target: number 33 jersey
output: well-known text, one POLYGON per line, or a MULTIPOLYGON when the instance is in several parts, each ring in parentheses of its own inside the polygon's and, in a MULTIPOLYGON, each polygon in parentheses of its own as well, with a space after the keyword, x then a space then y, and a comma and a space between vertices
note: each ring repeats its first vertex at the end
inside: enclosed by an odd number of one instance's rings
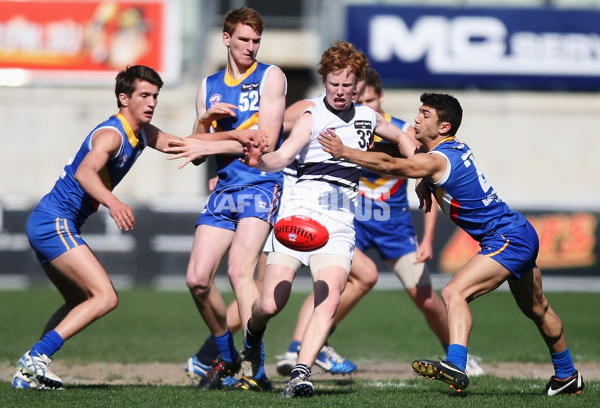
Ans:
POLYGON ((368 146, 376 125, 376 112, 367 106, 355 105, 348 111, 338 112, 329 107, 325 101, 308 110, 312 114, 313 124, 310 142, 301 150, 298 156, 298 182, 319 180, 347 188, 356 195, 360 178, 361 168, 356 164, 340 159, 333 158, 330 154, 324 151, 318 140, 319 133, 331 130, 337 134, 345 145, 360 150, 367 150, 368 146))

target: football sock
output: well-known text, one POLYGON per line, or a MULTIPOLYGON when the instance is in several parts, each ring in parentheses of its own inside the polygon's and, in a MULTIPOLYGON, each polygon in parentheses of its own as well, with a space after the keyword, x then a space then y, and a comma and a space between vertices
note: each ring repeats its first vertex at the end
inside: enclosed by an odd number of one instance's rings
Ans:
POLYGON ((298 377, 303 373, 306 377, 310 377, 311 372, 311 368, 304 364, 296 364, 295 368, 292 371, 291 375, 291 379, 297 378, 298 377))
POLYGON ((444 351, 447 355, 448 352, 448 349, 449 345, 447 344, 442 343, 442 348, 443 346, 444 351))
POLYGON ((220 336, 214 336, 214 342, 218 349, 220 355, 222 359, 228 362, 233 362, 238 356, 237 350, 235 349, 233 335, 229 329, 224 335, 220 336))
POLYGON ((450 344, 448 347, 447 358, 446 356, 446 361, 451 363, 455 365, 459 369, 464 371, 466 368, 467 354, 468 350, 467 347, 463 346, 459 344, 450 344))
POLYGON ((203 345, 195 355, 200 363, 207 365, 209 365, 217 358, 219 354, 219 350, 216 345, 214 341, 214 335, 209 335, 211 336, 207 337, 203 345))
POLYGON ((559 379, 565 379, 571 376, 575 372, 575 368, 572 359, 569 348, 568 348, 562 352, 556 353, 551 353, 552 362, 554 366, 555 372, 555 376, 559 379))
POLYGON ((266 328, 262 329, 264 330, 256 331, 251 329, 251 319, 249 319, 247 325, 246 333, 244 343, 248 348, 254 348, 259 346, 262 342, 262 338, 266 328))
POLYGON ((293 340, 290 344, 288 350, 289 352, 293 352, 298 353, 300 349, 301 345, 301 342, 299 341, 293 340))
POLYGON ((266 372, 264 367, 265 361, 264 343, 265 342, 261 343, 261 365, 259 371, 255 374, 255 378, 258 379, 266 379, 267 377, 266 372))
POLYGON ((40 355, 44 354, 49 357, 52 357, 54 353, 60 349, 64 343, 64 341, 60 335, 54 330, 52 330, 45 335, 41 340, 32 347, 31 352, 35 354, 40 355))

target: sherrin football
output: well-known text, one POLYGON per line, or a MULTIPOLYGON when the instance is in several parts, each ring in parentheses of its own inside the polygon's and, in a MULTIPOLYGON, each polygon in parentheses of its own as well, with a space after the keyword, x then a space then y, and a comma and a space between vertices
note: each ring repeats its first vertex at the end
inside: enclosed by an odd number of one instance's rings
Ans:
POLYGON ((310 251, 318 249, 324 246, 328 241, 329 237, 329 233, 326 227, 319 222, 307 216, 299 215, 293 215, 281 219, 274 225, 274 233, 277 240, 285 246, 291 249, 299 251, 310 251))

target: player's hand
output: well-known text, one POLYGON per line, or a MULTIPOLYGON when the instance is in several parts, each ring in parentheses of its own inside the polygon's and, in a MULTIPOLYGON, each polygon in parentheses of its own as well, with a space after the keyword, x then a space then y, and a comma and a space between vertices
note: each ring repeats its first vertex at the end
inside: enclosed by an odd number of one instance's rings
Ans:
POLYGON ((243 163, 250 167, 257 167, 261 161, 262 155, 262 150, 258 148, 255 148, 250 144, 245 145, 243 150, 244 152, 244 157, 239 159, 243 163))
POLYGON ((332 130, 327 130, 320 133, 319 134, 318 142, 321 144, 324 151, 330 154, 335 158, 342 158, 346 147, 341 140, 337 134, 332 130))
POLYGON ((430 260, 433 259, 433 248, 430 242, 421 242, 417 249, 416 255, 416 259, 415 264, 420 263, 422 263, 430 260))
POLYGON ((208 183, 208 187, 209 191, 213 192, 215 189, 217 183, 219 179, 218 176, 217 176, 210 178, 208 183))
POLYGON ((109 207, 109 213, 115 222, 119 230, 123 230, 128 231, 133 229, 135 224, 135 219, 131 207, 127 204, 118 201, 109 207))
POLYGON ((205 158, 205 154, 204 145, 209 142, 187 137, 189 138, 172 138, 168 139, 168 146, 165 150, 166 153, 171 153, 172 155, 168 157, 168 160, 173 160, 182 158, 186 160, 178 167, 180 169, 190 162, 192 162, 196 165, 201 164, 205 158))
POLYGON ((432 196, 431 191, 424 180, 422 179, 417 180, 415 190, 419 200, 419 209, 423 209, 426 213, 431 211, 432 203, 432 196))
POLYGON ((243 145, 248 145, 252 147, 261 151, 269 147, 268 135, 264 130, 258 129, 249 129, 245 131, 241 131, 236 133, 238 142, 239 142, 243 145))
POLYGON ((221 102, 213 105, 198 118, 198 122, 207 128, 208 128, 213 121, 217 121, 224 118, 231 117, 235 117, 236 115, 234 111, 238 109, 238 106, 228 103, 221 102))

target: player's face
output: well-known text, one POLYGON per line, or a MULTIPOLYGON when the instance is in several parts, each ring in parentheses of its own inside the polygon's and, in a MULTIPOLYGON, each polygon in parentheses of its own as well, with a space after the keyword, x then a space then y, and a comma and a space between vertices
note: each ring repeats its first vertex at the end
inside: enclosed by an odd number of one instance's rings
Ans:
POLYGON ((224 42, 228 49, 229 54, 233 60, 234 63, 242 67, 249 67, 256 59, 261 41, 261 36, 249 26, 241 24, 239 24, 235 29, 231 37, 228 33, 224 33, 224 42))
POLYGON ((326 99, 330 106, 337 110, 342 111, 350 108, 357 82, 355 74, 348 67, 342 70, 328 73, 324 84, 326 91, 326 99))
POLYGON ((432 139, 437 137, 440 133, 440 128, 439 119, 436 110, 432 108, 425 105, 422 105, 419 109, 419 113, 415 119, 415 123, 414 127, 416 135, 417 140, 422 141, 428 138, 432 139))
POLYGON ((377 112, 382 113, 381 107, 382 105, 383 95, 379 96, 376 92, 374 86, 365 86, 362 92, 355 101, 359 104, 368 106, 377 112))
POLYGON ((126 98, 121 100, 122 105, 124 106, 128 113, 130 118, 142 125, 150 123, 157 105, 157 100, 159 93, 159 88, 151 83, 137 79, 136 82, 136 86, 135 90, 130 97, 126 97, 123 93, 120 98, 126 98))

